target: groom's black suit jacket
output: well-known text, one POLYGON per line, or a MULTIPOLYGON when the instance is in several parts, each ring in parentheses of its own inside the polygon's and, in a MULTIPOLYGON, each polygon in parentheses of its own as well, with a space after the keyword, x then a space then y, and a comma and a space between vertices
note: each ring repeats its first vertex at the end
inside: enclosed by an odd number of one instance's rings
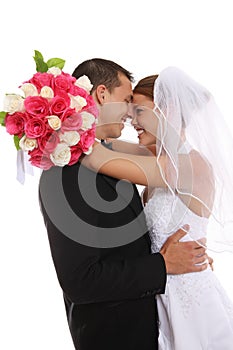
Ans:
MULTIPOLYGON (((54 167, 42 173, 39 188, 39 198, 42 212, 47 230, 53 260, 60 285, 63 291, 68 321, 75 348, 79 350, 155 350, 157 346, 158 329, 157 324, 157 312, 155 298, 155 294, 164 293, 166 280, 165 266, 162 254, 150 254, 150 240, 146 228, 144 213, 138 222, 142 235, 129 243, 111 248, 105 247, 103 239, 99 240, 101 248, 84 245, 80 238, 89 234, 88 224, 95 228, 100 227, 105 228, 105 233, 114 228, 114 235, 121 234, 123 227, 137 218, 143 209, 136 186, 124 181, 121 195, 116 196, 116 185, 118 180, 107 176, 94 173, 78 163, 64 168, 54 167), (73 232, 71 221, 67 222, 66 211, 61 204, 59 181, 62 185, 65 200, 69 207, 71 212, 76 214, 78 218, 87 223, 87 230, 83 229, 83 224, 75 222, 76 238, 73 232), (100 197, 96 201, 94 207, 89 205, 79 190, 84 190, 84 195, 89 192, 89 185, 95 183, 100 197), (119 211, 114 213, 105 213, 98 205, 101 197, 111 205, 112 201, 119 200, 119 211), (127 190, 132 194, 130 202, 126 205, 127 190), (78 184, 78 175, 82 169, 82 184, 78 184)), ((98 233, 96 228, 96 241, 98 246, 98 233)), ((96 193, 92 195, 97 197, 96 193)))

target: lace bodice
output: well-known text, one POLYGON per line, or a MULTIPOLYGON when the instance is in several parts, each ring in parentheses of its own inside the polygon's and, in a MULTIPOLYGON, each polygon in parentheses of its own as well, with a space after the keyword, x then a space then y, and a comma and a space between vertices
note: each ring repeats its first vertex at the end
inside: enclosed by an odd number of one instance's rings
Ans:
POLYGON ((184 225, 189 224, 190 228, 189 233, 181 239, 184 240, 196 240, 206 236, 208 222, 207 218, 198 216, 187 207, 178 196, 172 194, 169 190, 161 188, 156 188, 144 208, 147 224, 148 226, 152 244, 151 248, 152 252, 158 252, 168 237, 184 225))

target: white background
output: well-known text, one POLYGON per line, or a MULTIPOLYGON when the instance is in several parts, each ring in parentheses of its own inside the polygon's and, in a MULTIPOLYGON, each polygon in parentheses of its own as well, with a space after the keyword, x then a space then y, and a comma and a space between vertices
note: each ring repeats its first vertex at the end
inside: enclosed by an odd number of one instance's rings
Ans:
MULTIPOLYGON (((0 3, 1 25, 0 96, 1 102, 5 93, 17 92, 17 86, 31 77, 35 70, 35 65, 32 57, 35 49, 41 51, 46 60, 52 57, 60 57, 66 59, 65 71, 71 73, 82 60, 95 57, 110 59, 115 61, 134 73, 136 80, 150 74, 154 74, 169 65, 178 66, 208 88, 214 95, 230 128, 233 132, 232 97, 233 65, 232 38, 233 29, 231 1, 223 0, 170 1, 166 0, 120 1, 91 1, 67 0, 63 2, 14 0, 0 3)), ((67 325, 61 291, 58 284, 51 258, 45 229, 40 212, 37 199, 38 171, 35 177, 28 177, 24 186, 16 182, 15 151, 12 138, 0 127, 0 251, 0 315, 1 329, 0 348, 6 350, 10 349, 39 350, 72 350, 73 346, 67 325)), ((229 279, 233 257, 227 256, 223 258, 215 257, 215 271, 232 297, 233 287, 229 279)))

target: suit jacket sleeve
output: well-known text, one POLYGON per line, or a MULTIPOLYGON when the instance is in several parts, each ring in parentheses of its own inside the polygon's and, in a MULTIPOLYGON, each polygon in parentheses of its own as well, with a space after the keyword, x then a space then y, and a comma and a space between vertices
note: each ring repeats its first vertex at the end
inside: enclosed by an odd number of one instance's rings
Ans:
POLYGON ((101 249, 84 246, 78 243, 73 241, 59 232, 53 224, 44 216, 48 233, 52 255, 57 275, 61 287, 66 295, 75 303, 83 304, 96 302, 120 300, 144 297, 156 294, 164 293, 166 281, 166 272, 164 260, 160 253, 144 255, 136 258, 116 257, 103 257, 101 249))

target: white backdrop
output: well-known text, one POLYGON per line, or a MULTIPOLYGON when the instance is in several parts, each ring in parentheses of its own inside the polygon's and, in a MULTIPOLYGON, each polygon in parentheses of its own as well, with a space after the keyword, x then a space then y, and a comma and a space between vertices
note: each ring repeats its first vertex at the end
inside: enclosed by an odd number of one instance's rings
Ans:
MULTIPOLYGON (((38 2, 22 0, 14 0, 0 4, 1 22, 0 101, 5 93, 15 92, 18 85, 32 76, 35 71, 35 65, 32 57, 35 49, 41 51, 45 58, 58 57, 66 59, 65 71, 70 72, 84 59, 99 57, 112 59, 133 72, 137 80, 147 75, 157 73, 168 65, 175 65, 184 70, 209 89, 214 95, 230 128, 233 132, 232 107, 233 57, 232 46, 233 23, 231 16, 231 0, 196 0, 192 2, 183 0, 168 0, 154 1, 144 0, 139 2, 118 0, 113 3, 107 0, 97 1, 67 0, 63 3, 42 0, 38 2)), ((67 325, 61 291, 58 284, 51 258, 45 229, 37 201, 38 170, 35 177, 28 177, 24 187, 16 182, 15 151, 12 138, 0 126, 0 240, 0 274, 1 278, 0 293, 0 313, 1 329, 0 348, 6 350, 12 349, 37 350, 69 350, 73 348, 67 325)), ((223 259, 215 256, 215 271, 226 287, 230 295, 233 296, 233 287, 228 278, 231 270, 232 257, 227 256, 223 259)))

